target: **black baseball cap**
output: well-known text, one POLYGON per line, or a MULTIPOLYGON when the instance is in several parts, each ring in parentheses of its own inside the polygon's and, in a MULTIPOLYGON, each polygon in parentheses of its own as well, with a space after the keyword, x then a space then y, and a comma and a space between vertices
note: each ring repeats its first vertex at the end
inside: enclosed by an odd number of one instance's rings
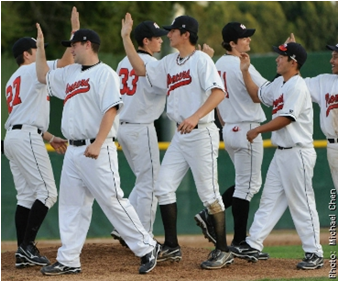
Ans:
POLYGON ((75 42, 84 42, 89 41, 96 44, 100 45, 101 42, 100 39, 99 35, 94 31, 89 29, 79 29, 73 34, 70 40, 66 40, 62 41, 62 45, 66 47, 71 47, 71 44, 75 42))
POLYGON ((222 31, 222 35, 224 42, 228 43, 232 41, 235 41, 240 38, 250 37, 255 33, 255 29, 247 29, 245 25, 238 22, 229 22, 229 23, 225 25, 222 31))
POLYGON ((326 45, 327 49, 338 52, 338 44, 334 45, 336 46, 330 45, 326 45))
POLYGON ((198 34, 198 28, 199 24, 198 24, 197 20, 192 17, 184 15, 176 18, 174 20, 170 26, 164 26, 162 27, 166 30, 179 29, 183 29, 193 33, 198 34))
MULTIPOLYGON (((25 37, 21 38, 15 42, 12 48, 12 50, 14 58, 16 58, 20 55, 23 54, 24 51, 27 51, 32 48, 36 49, 37 47, 36 43, 36 39, 35 39, 31 37, 25 37)), ((45 43, 45 47, 47 47, 49 43, 45 43)))
POLYGON ((136 26, 136 27, 134 31, 134 36, 137 41, 141 41, 142 40, 146 37, 147 38, 156 37, 160 37, 166 35, 167 35, 168 31, 160 28, 154 21, 145 21, 136 26))
POLYGON ((289 42, 291 43, 283 44, 277 47, 275 46, 273 46, 273 50, 277 53, 284 56, 288 56, 292 59, 297 62, 302 66, 305 62, 307 58, 307 53, 305 49, 303 48, 301 44, 293 42, 289 42))

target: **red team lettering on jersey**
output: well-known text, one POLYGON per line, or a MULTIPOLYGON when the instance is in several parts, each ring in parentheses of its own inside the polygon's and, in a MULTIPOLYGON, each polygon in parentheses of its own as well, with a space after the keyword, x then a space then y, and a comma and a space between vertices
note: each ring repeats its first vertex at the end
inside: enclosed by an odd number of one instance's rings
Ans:
POLYGON ((120 90, 120 94, 123 95, 133 95, 136 93, 137 83, 139 78, 140 77, 135 74, 135 70, 133 69, 129 72, 130 71, 126 68, 121 68, 119 72, 119 76, 121 77, 121 83, 123 88, 121 89, 120 90), (132 87, 131 89, 128 85, 128 81, 130 77, 133 77, 132 83, 132 87))
POLYGON ((14 106, 15 106, 21 103, 20 93, 21 77, 19 76, 13 81, 13 85, 9 85, 6 90, 8 111, 9 115, 12 111, 14 106))
POLYGON ((273 101, 273 104, 272 115, 277 113, 277 112, 283 108, 284 104, 284 98, 282 93, 277 99, 273 101))
POLYGON ((325 96, 326 106, 327 110, 326 108, 326 117, 328 116, 330 111, 333 109, 338 108, 338 94, 332 95, 331 96, 328 92, 325 96))
POLYGON ((226 73, 227 72, 223 72, 223 74, 221 74, 221 71, 218 71, 219 74, 222 79, 223 83, 224 81, 225 94, 226 92, 225 98, 229 98, 229 94, 227 88, 226 73))
POLYGON ((75 95, 88 92, 90 90, 90 86, 89 82, 90 78, 86 79, 83 79, 72 84, 67 84, 66 89, 66 97, 64 100, 64 105, 67 101, 67 100, 75 96, 75 95))
POLYGON ((172 91, 182 86, 188 85, 192 82, 192 78, 190 74, 190 70, 188 70, 172 76, 169 74, 167 74, 167 87, 168 89, 167 96, 169 96, 171 91, 172 91))

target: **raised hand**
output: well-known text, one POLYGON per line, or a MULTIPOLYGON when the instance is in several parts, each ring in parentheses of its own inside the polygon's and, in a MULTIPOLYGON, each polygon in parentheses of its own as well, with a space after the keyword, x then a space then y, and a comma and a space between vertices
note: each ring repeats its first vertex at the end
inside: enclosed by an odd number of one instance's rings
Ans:
POLYGON ((71 16, 71 20, 72 32, 74 32, 80 29, 80 23, 79 16, 79 12, 78 12, 76 7, 74 6, 72 9, 71 16))
POLYGON ((198 44, 198 50, 199 50, 204 52, 212 58, 214 54, 214 52, 215 52, 213 48, 212 48, 208 45, 204 43, 203 46, 203 47, 202 49, 200 44, 198 44))
POLYGON ((39 23, 36 23, 37 33, 37 40, 36 45, 37 43, 37 48, 44 48, 44 36, 39 23))
POLYGON ((295 38, 293 33, 291 33, 289 37, 286 39, 285 44, 292 42, 296 42, 295 38))
POLYGON ((249 70, 248 69, 250 65, 250 58, 248 54, 246 53, 241 53, 240 60, 240 67, 241 71, 245 70, 249 70))
POLYGON ((132 31, 133 23, 133 21, 130 13, 126 13, 125 17, 122 21, 121 36, 124 37, 129 37, 132 31))

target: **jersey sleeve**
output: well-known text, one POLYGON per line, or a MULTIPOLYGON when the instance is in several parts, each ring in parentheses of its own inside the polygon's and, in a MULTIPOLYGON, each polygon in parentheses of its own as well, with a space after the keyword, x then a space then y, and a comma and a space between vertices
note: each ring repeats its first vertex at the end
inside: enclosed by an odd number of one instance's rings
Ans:
POLYGON ((198 72, 200 84, 207 94, 208 95, 210 95, 212 89, 216 88, 220 89, 225 93, 226 93, 222 81, 215 65, 211 58, 206 54, 200 51, 196 51, 196 52, 200 52, 202 53, 197 68, 198 68, 198 72))
POLYGON ((46 75, 47 89, 49 97, 50 96, 54 96, 60 99, 64 100, 66 96, 66 90, 65 92, 66 87, 65 83, 67 76, 68 78, 68 73, 70 69, 74 69, 72 65, 63 68, 59 68, 52 70, 51 68, 46 75))
POLYGON ((274 88, 275 90, 274 82, 268 82, 268 81, 263 84, 263 85, 259 87, 258 92, 258 97, 263 104, 268 107, 269 107, 273 105, 274 97, 274 88))
POLYGON ((103 114, 111 108, 117 106, 118 106, 118 112, 120 111, 123 105, 122 99, 120 93, 120 80, 118 75, 111 68, 107 67, 102 73, 100 78, 99 79, 99 87, 98 92, 100 97, 99 101, 100 105, 99 104, 100 109, 103 114))
POLYGON ((311 95, 312 101, 317 103, 320 104, 320 94, 321 92, 319 88, 319 76, 311 78, 306 78, 304 79, 308 88, 309 91, 311 95))
POLYGON ((304 105, 305 105, 306 101, 306 95, 309 95, 307 87, 303 83, 299 83, 295 85, 293 85, 295 86, 288 89, 290 90, 286 92, 288 93, 284 93, 284 105, 281 111, 279 111, 279 116, 289 117, 296 121, 300 115, 304 105))
POLYGON ((155 89, 159 89, 166 90, 167 88, 166 64, 167 57, 164 57, 164 58, 158 61, 150 61, 145 64, 146 70, 146 78, 149 83, 151 87, 155 87, 155 89))

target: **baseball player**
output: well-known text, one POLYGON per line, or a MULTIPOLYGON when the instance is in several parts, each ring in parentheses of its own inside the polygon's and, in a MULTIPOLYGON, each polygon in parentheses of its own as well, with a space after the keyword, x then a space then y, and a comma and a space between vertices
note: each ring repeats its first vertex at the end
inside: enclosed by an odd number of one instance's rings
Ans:
POLYGON ((217 239, 216 249, 212 251, 208 259, 201 264, 201 268, 212 269, 217 269, 233 262, 233 255, 229 252, 226 242, 225 229, 224 206, 219 191, 217 179, 217 160, 219 144, 219 136, 218 129, 214 123, 214 109, 224 98, 224 89, 220 78, 213 62, 209 56, 194 48, 198 38, 198 23, 194 18, 187 16, 178 16, 170 26, 162 27, 169 31, 168 36, 171 46, 180 51, 169 55, 158 61, 147 62, 146 66, 135 50, 130 38, 133 22, 131 16, 128 12, 123 20, 121 33, 126 53, 137 75, 146 76, 151 86, 167 90, 167 114, 169 118, 177 123, 177 131, 174 135, 170 145, 163 158, 155 188, 155 193, 158 199, 165 232, 165 240, 157 261, 180 261, 182 256, 180 247, 178 243, 176 225, 177 218, 176 191, 189 168, 192 172, 200 199, 212 215, 217 239))
POLYGON ((50 266, 42 267, 41 272, 46 275, 55 275, 71 273, 77 273, 81 272, 80 254, 90 225, 93 201, 96 200, 111 223, 116 226, 124 240, 137 257, 141 257, 141 265, 138 272, 143 274, 152 270, 156 265, 156 261, 160 247, 143 227, 134 209, 120 187, 120 179, 118 170, 117 151, 114 141, 116 135, 117 121, 116 116, 123 105, 119 91, 119 77, 110 67, 99 60, 98 53, 100 45, 100 38, 95 31, 87 29, 81 29, 74 33, 70 40, 62 42, 64 46, 71 47, 75 63, 62 69, 50 70, 46 63, 42 31, 37 23, 38 40, 37 63, 37 71, 39 82, 47 84, 49 95, 57 97, 64 100, 62 119, 62 133, 68 140, 69 146, 66 152, 61 173, 59 205, 59 224, 62 246, 58 249, 57 262, 50 266))
MULTIPOLYGON (((8 159, 17 193, 17 203, 15 215, 15 223, 18 249, 15 254, 16 261, 15 266, 19 268, 36 265, 41 266, 51 264, 46 257, 41 255, 35 244, 37 234, 46 215, 57 199, 57 192, 51 163, 43 140, 48 141, 59 154, 65 153, 67 140, 55 136, 48 132, 49 123, 50 105, 46 87, 38 81, 35 70, 37 45, 35 39, 30 37, 23 37, 15 42, 12 49, 13 55, 19 67, 10 78, 6 85, 6 97, 9 115, 5 124, 6 134, 4 141, 5 154, 8 159)), ((48 66, 52 69, 63 67, 74 62, 69 47, 60 60, 48 61, 48 66)), ((76 31, 79 27, 79 18, 77 10, 73 7, 71 15, 72 30, 76 31)))
POLYGON ((313 146, 313 111, 311 97, 307 86, 299 73, 301 66, 305 63, 307 56, 305 49, 299 44, 292 42, 272 48, 279 54, 276 60, 277 66, 277 73, 281 75, 272 82, 259 87, 253 82, 249 70, 250 60, 247 54, 241 54, 241 69, 248 92, 254 101, 260 101, 267 106, 272 106, 272 120, 247 132, 247 138, 251 143, 262 132, 272 132, 272 144, 278 146, 269 167, 259 207, 255 214, 254 219, 249 231, 250 235, 246 239, 246 244, 239 247, 230 247, 231 251, 241 257, 246 257, 248 253, 253 256, 255 251, 259 253, 263 248, 263 243, 288 206, 298 234, 302 242, 302 247, 305 252, 304 260, 296 265, 298 269, 315 269, 323 266, 323 251, 320 242, 320 227, 318 214, 316 208, 312 183, 313 171, 316 159, 316 153, 313 146))
MULTIPOLYGON (((136 178, 135 184, 129 196, 130 202, 136 210, 141 222, 148 233, 153 237, 153 225, 155 218, 157 205, 157 201, 154 195, 154 187, 160 166, 160 158, 157 135, 154 124, 154 121, 160 117, 164 110, 166 101, 166 91, 149 86, 145 77, 137 77, 127 57, 126 57, 118 64, 117 73, 120 77, 120 92, 124 105, 123 109, 119 112, 120 122, 118 133, 118 139, 128 163, 136 178)), ((135 28, 134 33, 138 46, 137 53, 146 65, 149 61, 156 61, 152 54, 160 52, 163 40, 160 38, 169 32, 162 29, 153 21, 144 21, 135 28)), ((113 230, 111 234, 114 238, 119 240, 124 245, 118 230, 113 230)))
POLYGON ((327 141, 327 157, 334 185, 338 193, 338 44, 336 45, 326 45, 327 48, 332 51, 332 56, 330 62, 332 66, 332 74, 322 74, 312 78, 306 78, 305 81, 311 94, 312 101, 318 103, 320 107, 320 124, 322 131, 326 137, 327 141))
MULTIPOLYGON (((227 191, 223 197, 224 203, 230 200, 234 221, 234 237, 231 245, 236 247, 245 243, 250 202, 252 198, 259 190, 262 184, 261 173, 261 167, 263 156, 263 141, 260 134, 251 144, 246 137, 247 131, 259 126, 261 122, 265 121, 265 115, 259 103, 254 103, 248 94, 240 68, 240 58, 241 54, 250 51, 251 36, 255 33, 255 29, 248 29, 242 24, 238 22, 229 22, 224 27, 222 31, 223 42, 222 46, 226 49, 226 53, 216 62, 216 66, 224 84, 226 91, 226 97, 217 107, 219 119, 223 127, 223 139, 225 143, 225 148, 229 155, 235 167, 235 187, 232 187, 233 194, 227 191)), ((253 65, 250 65, 249 71, 254 82, 258 87, 268 81, 260 75, 253 65)), ((206 210, 203 210, 194 217, 201 229, 207 229, 206 210)), ((255 262, 258 257, 251 257, 255 262)))

